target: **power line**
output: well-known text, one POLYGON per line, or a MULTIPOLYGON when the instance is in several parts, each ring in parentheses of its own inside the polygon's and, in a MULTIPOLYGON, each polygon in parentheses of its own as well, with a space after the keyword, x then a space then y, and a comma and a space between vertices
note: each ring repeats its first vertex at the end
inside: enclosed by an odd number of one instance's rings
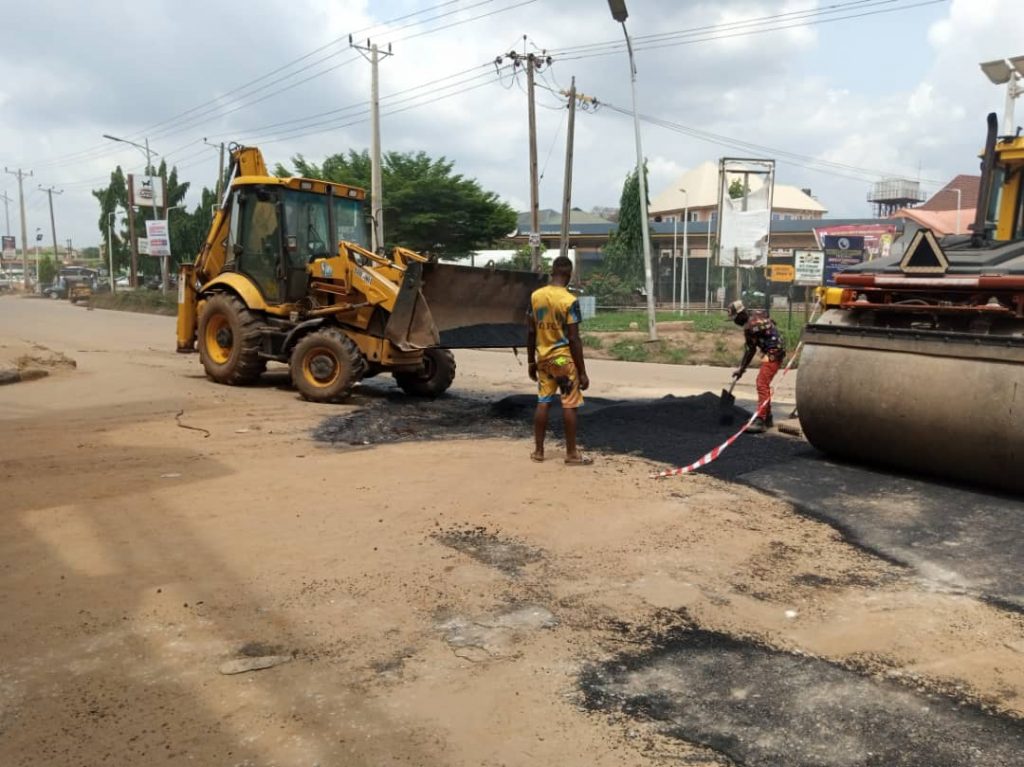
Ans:
MULTIPOLYGON (((824 24, 897 12, 948 2, 950 0, 919 0, 918 2, 891 8, 877 8, 873 10, 828 18, 814 19, 785 24, 767 25, 761 28, 743 29, 725 34, 712 33, 701 36, 695 36, 684 39, 634 44, 634 51, 653 50, 754 35, 824 24)), ((592 52, 583 51, 575 55, 559 52, 560 61, 568 61, 599 57, 621 53, 626 48, 624 43, 614 44, 608 43, 610 47, 592 52)), ((899 0, 873 0, 877 4, 887 4, 899 0)), ((692 34, 684 30, 683 37, 692 34)))
MULTIPOLYGON (((133 136, 150 135, 154 137, 166 137, 200 125, 194 121, 223 110, 225 98, 239 94, 234 100, 234 108, 220 116, 257 103, 345 65, 348 61, 313 74, 279 90, 272 94, 263 96, 247 104, 238 104, 241 100, 257 95, 259 91, 243 93, 256 85, 265 86, 268 79, 348 39, 347 33, 263 75, 203 103, 147 127, 133 136)), ((43 162, 41 166, 82 162, 110 156, 118 151, 105 144, 98 145, 43 162)), ((355 35, 427 14, 462 1, 458 0, 449 0, 442 3, 369 26, 351 33, 355 35)), ((523 0, 491 12, 411 35, 404 39, 428 34, 529 4, 537 0, 523 0)), ((497 0, 478 0, 467 7, 450 11, 422 20, 410 22, 388 32, 397 31, 419 23, 429 23, 459 12, 495 2, 497 0)), ((338 51, 275 80, 271 84, 281 82, 342 52, 338 51)))

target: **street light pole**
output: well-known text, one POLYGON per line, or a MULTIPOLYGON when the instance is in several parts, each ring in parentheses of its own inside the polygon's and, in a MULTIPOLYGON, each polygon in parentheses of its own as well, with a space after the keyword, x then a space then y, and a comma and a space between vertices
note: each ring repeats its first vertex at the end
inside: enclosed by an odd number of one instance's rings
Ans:
POLYGON ((688 191, 685 189, 679 189, 684 195, 684 211, 683 250, 681 274, 679 315, 683 313, 684 305, 687 310, 689 307, 689 298, 688 293, 689 289, 688 278, 688 191))
POLYGON ((636 152, 637 156, 636 166, 639 190, 645 278, 645 286, 647 294, 647 308, 649 331, 649 340, 657 341, 656 314, 648 216, 646 184, 636 91, 636 72, 632 44, 625 22, 628 17, 625 0, 608 0, 609 6, 613 19, 621 24, 626 41, 629 58, 636 152))
POLYGON ((116 289, 113 264, 113 223, 116 216, 116 212, 112 211, 107 214, 108 224, 108 244, 107 248, 108 254, 108 275, 111 292, 112 295, 116 294, 116 289))

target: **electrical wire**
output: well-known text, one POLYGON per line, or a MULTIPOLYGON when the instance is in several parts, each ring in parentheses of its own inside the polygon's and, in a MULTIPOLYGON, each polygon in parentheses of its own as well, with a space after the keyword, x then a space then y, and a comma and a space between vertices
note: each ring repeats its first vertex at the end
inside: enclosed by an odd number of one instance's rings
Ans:
MULTIPOLYGON (((332 53, 268 83, 268 79, 322 52, 343 41, 347 42, 349 35, 337 38, 265 74, 197 106, 156 123, 130 136, 136 138, 173 135, 189 128, 199 127, 194 121, 219 111, 224 112, 225 98, 237 95, 232 112, 247 106, 237 104, 237 100, 248 98, 261 91, 244 92, 259 84, 261 90, 267 86, 282 82, 342 52, 332 53), (179 130, 168 130, 174 126, 179 130)), ((111 156, 120 150, 106 143, 39 163, 40 166, 65 165, 111 156)), ((442 3, 382 22, 351 33, 355 35, 427 14, 442 8, 453 5, 462 0, 450 0, 442 3)), ((515 4, 473 17, 411 35, 401 39, 409 39, 427 34, 535 2, 537 0, 522 0, 515 4)), ((390 32, 398 31, 417 24, 428 23, 470 9, 495 2, 497 0, 479 0, 469 6, 407 23, 390 32)), ((316 73, 277 91, 272 96, 346 65, 347 61, 316 73)), ((247 105, 255 104, 270 97, 261 96, 247 105)))
MULTIPOLYGON (((892 8, 877 8, 873 10, 826 18, 798 21, 794 23, 771 25, 760 28, 743 29, 725 34, 711 34, 666 42, 640 43, 633 42, 633 52, 653 50, 761 34, 797 28, 806 27, 909 10, 932 5, 949 2, 949 0, 918 0, 920 1, 892 8)), ((614 47, 592 52, 583 52, 576 55, 559 55, 559 61, 563 62, 619 54, 627 49, 627 44, 623 41, 614 47)), ((895 2, 898 0, 876 0, 878 4, 895 2)))

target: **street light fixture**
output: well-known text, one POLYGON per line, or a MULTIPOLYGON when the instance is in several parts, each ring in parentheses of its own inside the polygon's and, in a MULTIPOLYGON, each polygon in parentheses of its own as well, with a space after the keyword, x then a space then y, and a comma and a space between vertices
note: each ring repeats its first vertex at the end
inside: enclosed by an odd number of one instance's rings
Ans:
POLYGON ((980 67, 984 73, 993 84, 1007 86, 1004 114, 1002 129, 1003 135, 1009 136, 1015 133, 1014 101, 1024 92, 1024 88, 1020 84, 1021 79, 1024 78, 1024 56, 1015 56, 1007 60, 1001 59, 981 63, 980 67))
POLYGON ((649 340, 657 341, 656 315, 648 214, 646 185, 636 92, 636 70, 633 53, 632 43, 625 24, 628 14, 624 0, 608 0, 609 7, 614 20, 622 25, 629 57, 636 151, 637 157, 636 167, 638 180, 645 277, 645 285, 647 296, 647 307, 649 331, 649 340))

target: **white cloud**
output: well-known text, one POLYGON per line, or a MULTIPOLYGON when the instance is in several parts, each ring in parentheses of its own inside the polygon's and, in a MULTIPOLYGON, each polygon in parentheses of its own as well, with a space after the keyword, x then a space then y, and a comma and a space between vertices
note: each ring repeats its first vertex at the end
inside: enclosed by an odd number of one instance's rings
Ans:
MULTIPOLYGON (((239 110, 237 87, 305 53, 382 19, 431 7, 436 1, 404 2, 266 0, 243 14, 232 4, 199 0, 157 0, 143 5, 114 0, 83 4, 36 0, 9 9, 0 83, 0 163, 35 169, 34 181, 67 185, 58 203, 58 240, 71 235, 78 244, 98 241, 97 206, 88 191, 108 175, 114 164, 141 167, 141 154, 130 148, 104 144, 101 133, 140 137, 146 128, 217 98, 220 103, 149 131, 155 149, 170 154, 195 189, 214 182, 217 155, 200 141, 246 139, 263 146, 271 164, 301 152, 311 159, 369 145, 369 126, 361 112, 369 94, 369 64, 359 59, 239 110), (255 129, 349 106, 354 108, 311 136, 290 128, 255 129)), ((1018 53, 1024 27, 1017 0, 955 0, 943 7, 811 27, 650 49, 648 35, 823 7, 815 0, 694 2, 632 0, 629 30, 637 41, 639 111, 713 133, 853 166, 916 175, 937 181, 974 169, 986 111, 1002 111, 1003 91, 986 83, 977 62, 1018 53), (825 46, 826 30, 864 37, 862 50, 845 62, 825 46), (880 57, 892 63, 881 70, 869 66, 880 57)), ((556 93, 575 74, 579 90, 620 107, 630 107, 630 84, 625 53, 579 59, 569 46, 622 40, 603 0, 541 0, 522 7, 414 38, 424 27, 371 31, 376 41, 393 41, 394 55, 380 65, 383 97, 491 61, 528 35, 538 47, 555 51, 556 62, 538 81, 539 160, 548 165, 541 191, 541 206, 559 207, 561 192, 565 116, 556 93)), ((526 102, 520 83, 493 83, 409 111, 385 97, 382 136, 385 149, 425 151, 455 161, 456 168, 522 209, 528 198, 526 102)), ((635 163, 632 121, 607 109, 577 114, 575 204, 617 204, 623 178, 635 163)), ((645 124, 642 135, 651 173, 652 195, 690 166, 739 151, 645 124)), ((866 215, 869 178, 839 169, 829 175, 780 159, 779 182, 811 187, 835 215, 866 215)), ((304 61, 304 77, 343 63, 354 55, 343 42, 304 61)), ((475 8, 467 1, 434 12, 459 11, 427 28, 515 5, 515 0, 500 0, 475 8)), ((42 223, 45 207, 30 197, 30 230, 42 223)), ((250 88, 252 101, 292 82, 250 88)), ((443 95, 439 84, 419 92, 421 101, 443 95)))

